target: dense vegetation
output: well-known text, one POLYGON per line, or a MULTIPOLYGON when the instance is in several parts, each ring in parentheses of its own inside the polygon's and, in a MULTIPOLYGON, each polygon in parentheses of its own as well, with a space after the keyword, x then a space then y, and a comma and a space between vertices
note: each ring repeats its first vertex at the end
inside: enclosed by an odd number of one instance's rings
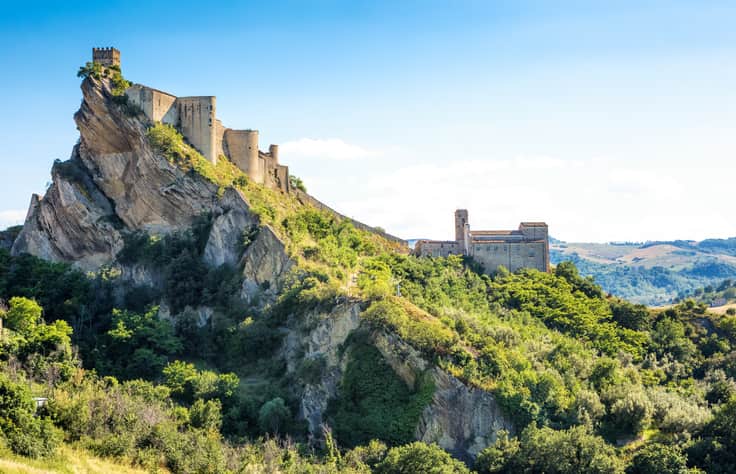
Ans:
POLYGON ((701 302, 711 306, 719 306, 736 302, 736 280, 730 279, 726 279, 715 285, 710 285, 700 288, 695 289, 678 298, 678 303, 687 299, 692 299, 698 302, 701 302))

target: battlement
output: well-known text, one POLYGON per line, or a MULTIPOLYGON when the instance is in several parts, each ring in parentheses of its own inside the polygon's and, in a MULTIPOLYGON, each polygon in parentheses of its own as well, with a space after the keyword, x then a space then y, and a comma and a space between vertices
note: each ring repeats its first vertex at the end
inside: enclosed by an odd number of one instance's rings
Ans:
POLYGON ((113 47, 104 47, 100 48, 93 48, 92 50, 93 62, 98 63, 106 67, 117 66, 119 67, 121 63, 120 58, 120 51, 113 47))

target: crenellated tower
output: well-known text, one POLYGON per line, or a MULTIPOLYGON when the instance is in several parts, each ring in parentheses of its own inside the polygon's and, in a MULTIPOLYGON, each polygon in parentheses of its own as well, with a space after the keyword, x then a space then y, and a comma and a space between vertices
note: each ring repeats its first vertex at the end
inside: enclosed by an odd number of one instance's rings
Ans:
POLYGON ((98 63, 106 67, 116 66, 119 67, 121 63, 120 58, 120 51, 113 47, 105 47, 101 48, 92 48, 93 56, 93 62, 98 63))

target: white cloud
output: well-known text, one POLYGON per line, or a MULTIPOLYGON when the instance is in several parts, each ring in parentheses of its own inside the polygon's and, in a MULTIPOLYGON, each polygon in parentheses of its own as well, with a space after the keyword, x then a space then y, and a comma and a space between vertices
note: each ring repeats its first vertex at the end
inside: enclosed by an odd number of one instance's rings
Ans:
POLYGON ((351 160, 369 157, 377 154, 377 153, 359 146, 347 143, 339 138, 322 139, 302 138, 297 140, 284 143, 279 147, 281 156, 287 157, 301 157, 332 160, 351 160))
POLYGON ((370 169, 362 164, 354 171, 355 179, 333 180, 315 184, 314 193, 346 214, 373 225, 379 225, 402 237, 453 238, 453 213, 456 208, 468 208, 471 224, 476 229, 513 229, 522 221, 547 221, 551 235, 570 241, 663 240, 686 238, 726 237, 736 235, 736 225, 727 203, 732 202, 731 173, 717 171, 709 167, 678 167, 666 164, 629 162, 610 158, 594 158, 586 160, 567 160, 543 156, 493 160, 455 160, 437 164, 404 165, 391 169, 370 169))
POLYGON ((22 224, 25 218, 26 214, 26 210, 0 210, 0 230, 4 229, 10 226, 22 224))

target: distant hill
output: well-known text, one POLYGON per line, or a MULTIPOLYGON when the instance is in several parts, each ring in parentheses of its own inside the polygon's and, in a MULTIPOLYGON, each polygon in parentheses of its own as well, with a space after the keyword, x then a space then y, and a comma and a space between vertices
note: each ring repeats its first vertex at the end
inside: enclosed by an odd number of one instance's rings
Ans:
POLYGON ((717 287, 726 279, 736 277, 736 237, 724 239, 708 239, 701 241, 678 240, 649 242, 571 243, 555 240, 551 241, 551 260, 553 264, 568 260, 573 261, 578 267, 581 274, 594 277, 595 281, 610 293, 634 301, 651 305, 668 304, 694 293, 696 289, 710 286, 717 287))

